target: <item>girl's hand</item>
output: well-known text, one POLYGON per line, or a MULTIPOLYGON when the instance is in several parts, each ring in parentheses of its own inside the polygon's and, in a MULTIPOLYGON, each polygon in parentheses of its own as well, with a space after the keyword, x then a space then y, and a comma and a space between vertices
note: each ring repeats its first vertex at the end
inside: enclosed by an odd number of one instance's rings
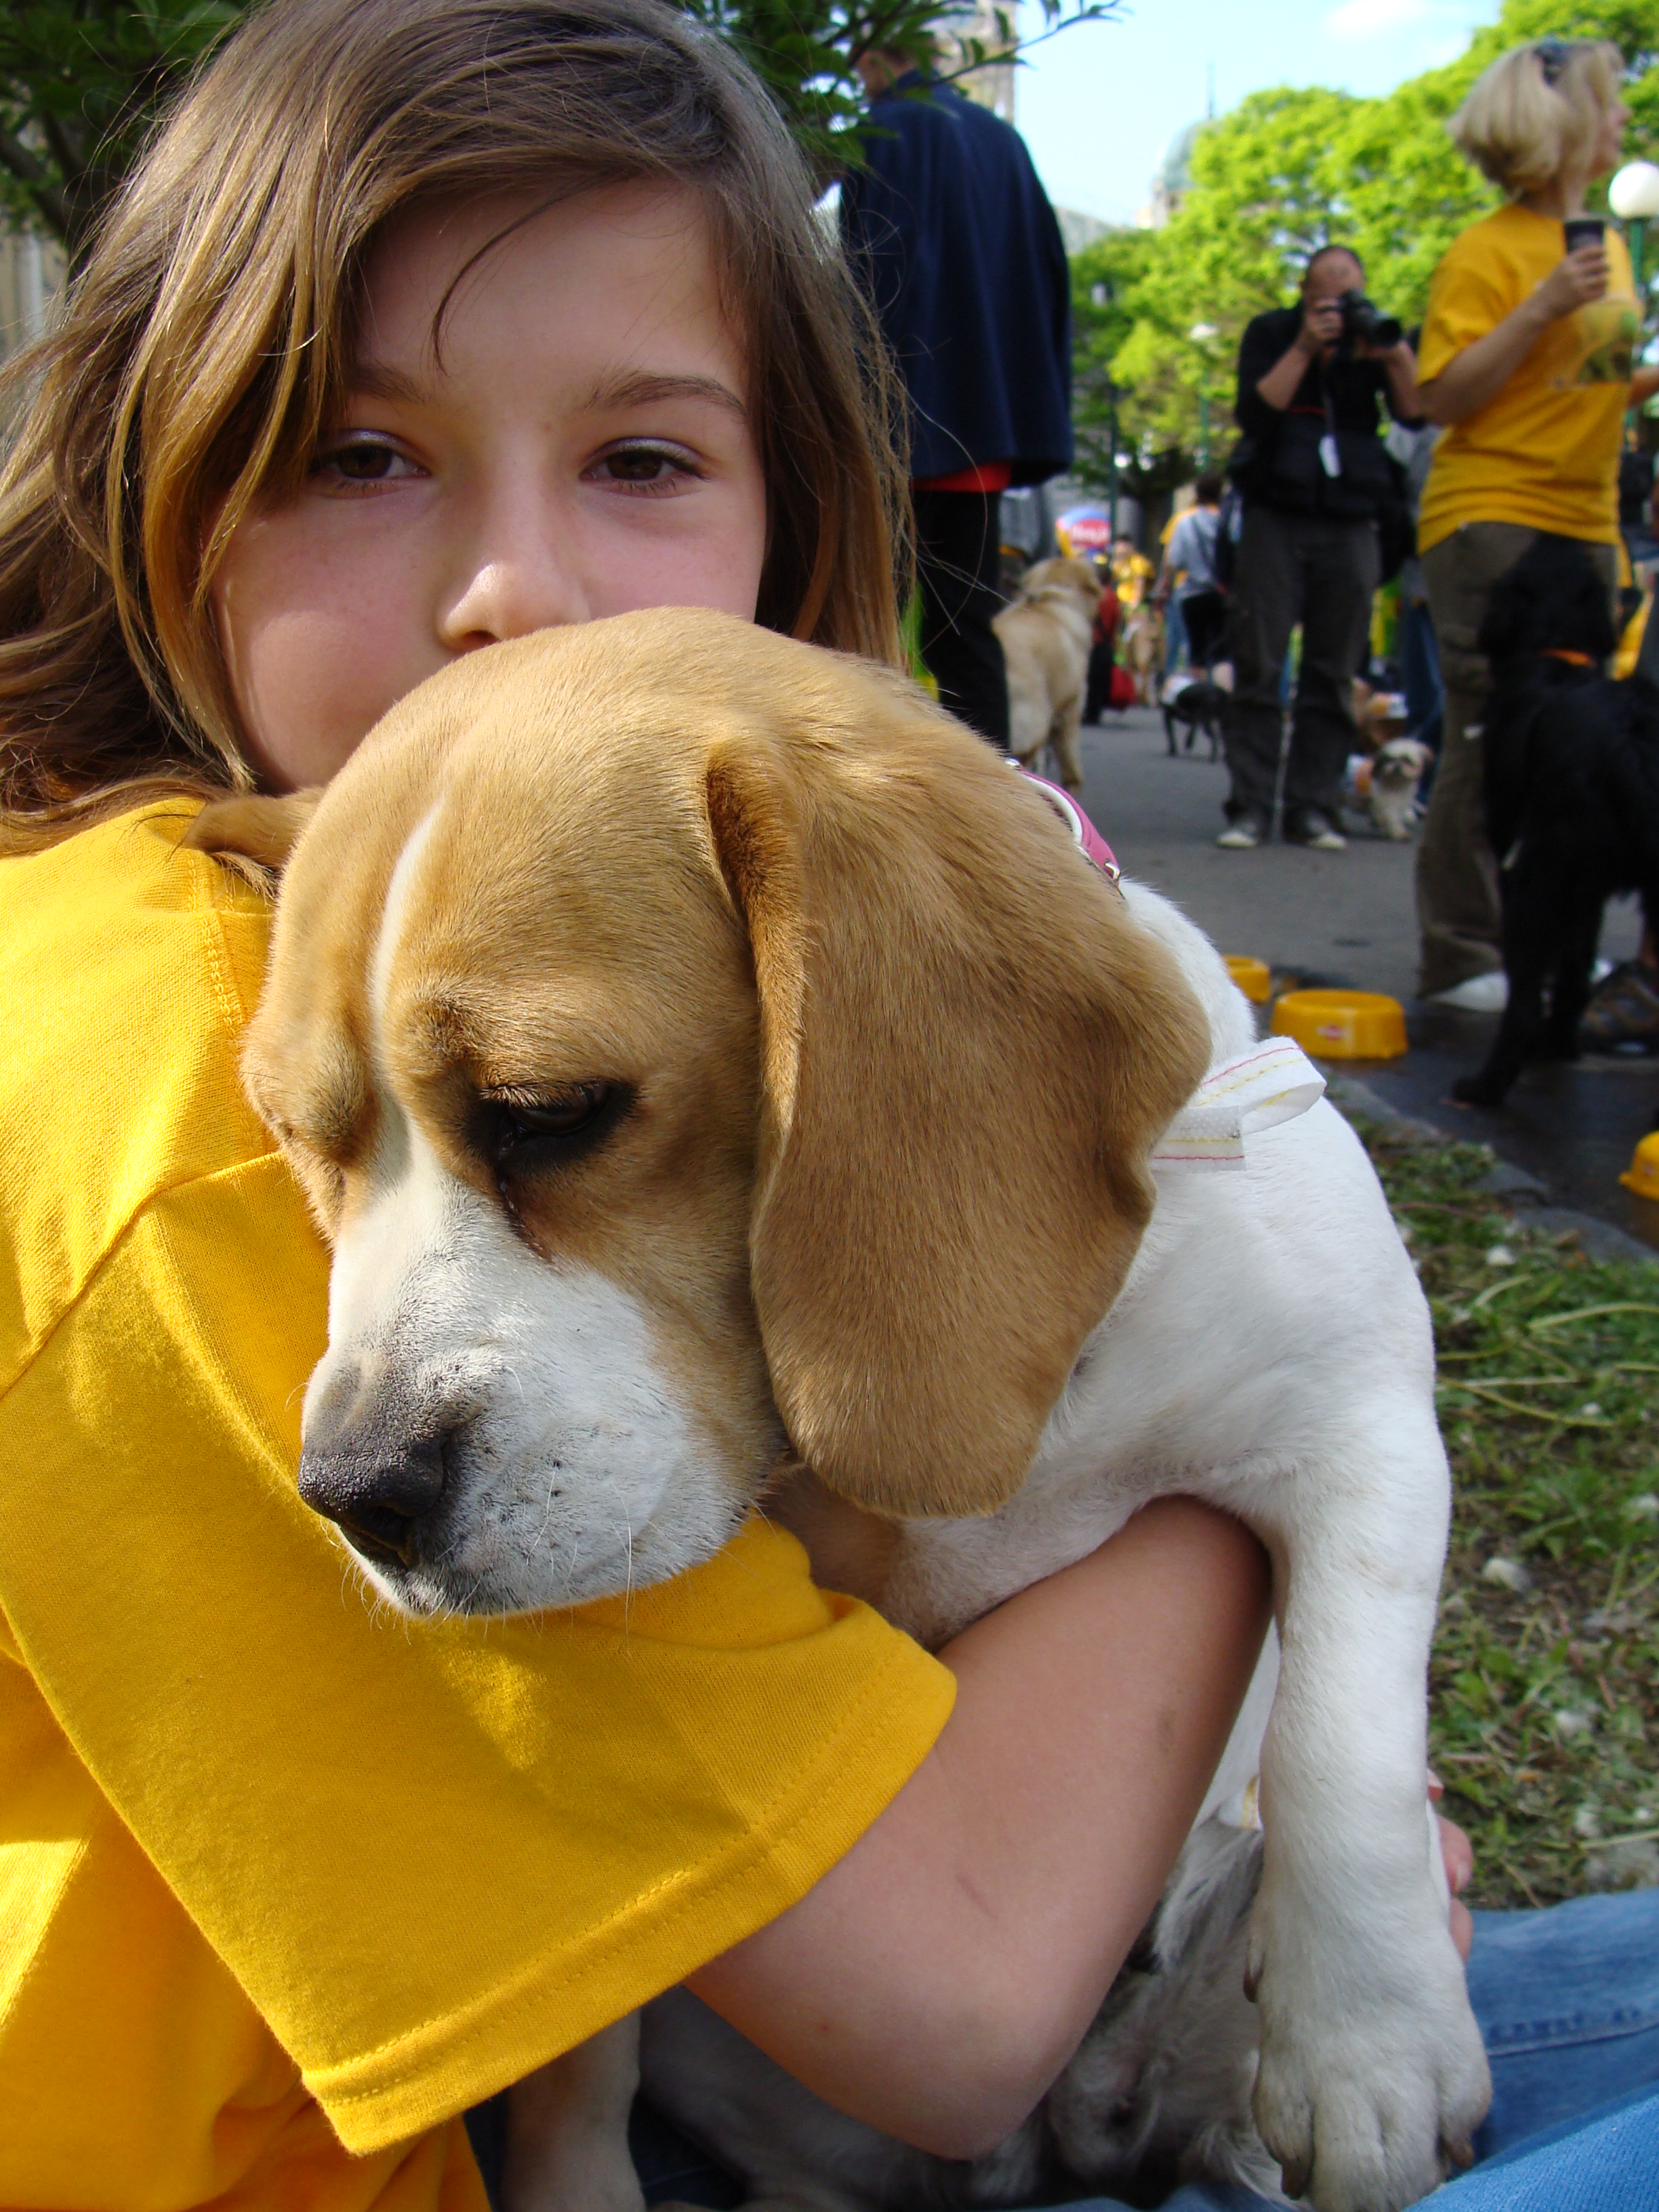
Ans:
POLYGON ((1550 320, 1558 319, 1603 296, 1608 289, 1609 270, 1604 246, 1589 241, 1565 257, 1536 289, 1534 298, 1550 320))
MULTIPOLYGON (((1440 1841, 1449 1885, 1453 1895, 1449 1917, 1450 1933, 1461 1956, 1467 1962, 1473 1944, 1473 1920, 1468 1909, 1459 1899, 1459 1894, 1468 1885, 1473 1872, 1473 1846, 1468 1833, 1443 1816, 1439 1816, 1440 1841)), ((1429 1778, 1430 1802, 1437 1804, 1443 1794, 1443 1784, 1431 1772, 1429 1778)))

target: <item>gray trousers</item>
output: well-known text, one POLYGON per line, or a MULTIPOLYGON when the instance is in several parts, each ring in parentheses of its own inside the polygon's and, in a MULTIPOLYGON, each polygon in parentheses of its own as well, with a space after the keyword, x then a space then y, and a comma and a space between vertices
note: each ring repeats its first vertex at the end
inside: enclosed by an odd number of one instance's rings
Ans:
POLYGON ((1372 599, 1379 579, 1380 558, 1376 526, 1370 520, 1340 520, 1252 506, 1247 508, 1237 553, 1228 614, 1227 640, 1235 682, 1222 726, 1232 787, 1224 808, 1230 820, 1248 812, 1271 818, 1283 740, 1282 672, 1292 632, 1299 622, 1304 635, 1283 796, 1287 816, 1311 807, 1335 815, 1347 756, 1358 746, 1352 706, 1352 682, 1366 659, 1372 599))
MULTIPOLYGON (((1444 686, 1444 724, 1440 758, 1415 858, 1415 891, 1420 942, 1419 992, 1427 997, 1502 966, 1501 917, 1497 865, 1486 835, 1481 726, 1491 670, 1476 641, 1492 590, 1539 534, 1525 526, 1488 520, 1464 524, 1421 556, 1444 686)), ((1613 544, 1592 544, 1586 547, 1603 574, 1611 598, 1617 590, 1618 556, 1613 544)))

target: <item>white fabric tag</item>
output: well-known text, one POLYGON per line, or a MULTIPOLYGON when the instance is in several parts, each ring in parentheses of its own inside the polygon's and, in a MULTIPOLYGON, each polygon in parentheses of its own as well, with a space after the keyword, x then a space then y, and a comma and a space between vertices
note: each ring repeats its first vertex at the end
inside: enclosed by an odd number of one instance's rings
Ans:
POLYGON ((1149 1158, 1155 1171, 1243 1168, 1245 1164, 1244 1137, 1305 1113, 1325 1093, 1326 1079, 1291 1039, 1270 1036, 1247 1054, 1224 1064, 1207 1077, 1155 1146, 1149 1158))
POLYGON ((1328 477, 1335 478, 1342 473, 1340 459, 1336 439, 1331 432, 1326 432, 1320 440, 1319 453, 1322 464, 1328 477))
POLYGON ((1260 1809, 1260 1784, 1258 1777, 1253 1777, 1239 1791, 1216 1808, 1213 1817, 1226 1826, 1238 1830, 1261 1832, 1263 1826, 1260 1809))

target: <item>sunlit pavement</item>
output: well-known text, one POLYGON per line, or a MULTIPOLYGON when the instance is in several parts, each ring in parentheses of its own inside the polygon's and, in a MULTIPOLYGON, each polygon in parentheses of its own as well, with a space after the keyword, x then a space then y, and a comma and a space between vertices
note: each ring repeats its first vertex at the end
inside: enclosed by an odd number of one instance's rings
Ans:
MULTIPOLYGON (((1526 1072, 1501 1112, 1460 1109, 1447 1100, 1451 1079, 1480 1061, 1494 1019, 1421 1006, 1414 1000, 1416 940, 1412 898, 1413 845, 1391 843, 1352 820, 1347 851, 1328 855, 1278 843, 1248 853, 1218 849, 1227 775, 1201 737, 1194 753, 1170 758, 1160 715, 1135 708, 1082 734, 1085 807, 1128 872, 1174 897, 1224 951, 1265 958, 1279 977, 1387 992, 1406 1005, 1412 1051, 1393 1062, 1345 1064, 1346 1070, 1400 1111, 1434 1123, 1451 1135, 1490 1142, 1502 1157, 1544 1182, 1553 1202, 1591 1214, 1659 1249, 1659 1205, 1638 1200, 1616 1181, 1659 1106, 1659 1059, 1607 1058, 1526 1072)), ((1634 901, 1610 908, 1602 949, 1610 959, 1629 957, 1640 933, 1634 901)))

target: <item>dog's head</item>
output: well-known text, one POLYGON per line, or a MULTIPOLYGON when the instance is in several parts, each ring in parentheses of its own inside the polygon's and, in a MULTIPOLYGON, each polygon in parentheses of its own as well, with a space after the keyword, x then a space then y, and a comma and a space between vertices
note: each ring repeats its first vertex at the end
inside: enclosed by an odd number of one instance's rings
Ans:
POLYGON ((1607 585, 1582 541, 1541 532, 1493 588, 1477 642, 1498 673, 1532 655, 1583 655, 1598 671, 1617 642, 1607 585))
MULTIPOLYGON (((1121 1283, 1152 1206, 1146 1150, 1203 1073, 1206 1027, 1180 977, 1037 792, 896 677, 716 615, 659 610, 490 647, 433 678, 391 713, 321 798, 289 862, 244 1074, 333 1245, 329 1347, 304 1401, 302 1492, 343 1526, 377 1587, 410 1610, 514 1611, 592 1598, 677 1572, 720 1547, 790 1442, 831 1488, 901 1515, 990 1510, 1018 1486, 1082 1341, 1121 1283)), ((301 805, 280 800, 202 817, 199 845, 278 845, 301 805)))
POLYGON ((1428 747, 1418 740, 1402 738, 1389 740, 1379 748, 1372 762, 1372 782, 1388 788, 1409 791, 1415 789, 1432 757, 1428 747))
POLYGON ((1092 621, 1103 594, 1103 584, 1099 574, 1090 562, 1072 557, 1054 557, 1035 563, 1020 580, 1020 598, 1030 600, 1046 593, 1064 592, 1073 595, 1092 621))

